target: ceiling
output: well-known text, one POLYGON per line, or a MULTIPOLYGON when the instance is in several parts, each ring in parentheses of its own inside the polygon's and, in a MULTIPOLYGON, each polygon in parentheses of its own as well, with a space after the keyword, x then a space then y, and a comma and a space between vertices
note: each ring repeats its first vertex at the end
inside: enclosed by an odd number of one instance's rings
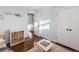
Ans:
POLYGON ((0 6, 0 12, 4 12, 11 13, 21 13, 25 14, 29 12, 35 13, 34 12, 34 8, 30 6, 31 7, 27 6, 28 7, 22 6, 15 6, 17 7, 13 6, 0 6))
MULTIPOLYGON (((62 6, 58 7, 60 6, 56 7, 58 6, 0 6, 0 12, 15 13, 20 13, 18 14, 23 13, 23 14, 30 13, 34 13, 42 11, 45 11, 47 9, 53 8, 52 9, 60 8, 62 6)), ((64 6, 63 5, 63 7, 64 7, 64 6)))
POLYGON ((0 12, 15 13, 23 14, 30 13, 34 13, 39 12, 46 9, 50 7, 51 6, 0 6, 0 12))

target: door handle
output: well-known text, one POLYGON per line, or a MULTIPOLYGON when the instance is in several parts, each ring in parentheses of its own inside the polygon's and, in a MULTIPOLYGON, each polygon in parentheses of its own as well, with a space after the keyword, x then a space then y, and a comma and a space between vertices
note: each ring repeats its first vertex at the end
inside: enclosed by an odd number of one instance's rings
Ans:
POLYGON ((72 29, 69 29, 69 31, 72 31, 72 29))
POLYGON ((66 29, 67 32, 69 29, 66 29))

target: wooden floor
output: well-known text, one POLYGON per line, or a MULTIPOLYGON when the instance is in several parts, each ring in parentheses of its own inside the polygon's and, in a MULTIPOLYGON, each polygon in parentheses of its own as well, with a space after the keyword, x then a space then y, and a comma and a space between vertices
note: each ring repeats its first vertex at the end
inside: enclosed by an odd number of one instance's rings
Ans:
MULTIPOLYGON (((8 47, 14 51, 15 52, 25 52, 29 51, 29 50, 34 48, 34 42, 35 40, 39 40, 43 38, 36 35, 32 35, 34 36, 30 39, 28 38, 25 39, 25 42, 19 44, 12 47, 11 48, 9 43, 7 46, 8 47)), ((54 52, 76 52, 76 50, 71 49, 62 45, 53 43, 55 44, 55 48, 54 52)), ((36 48, 35 47, 35 49, 36 49, 36 48)))
POLYGON ((29 46, 27 41, 26 41, 24 42, 23 42, 17 45, 10 47, 10 44, 7 45, 9 48, 15 52, 24 52, 32 48, 29 46))
POLYGON ((68 47, 60 44, 59 43, 55 43, 55 48, 54 52, 78 52, 78 51, 68 47))

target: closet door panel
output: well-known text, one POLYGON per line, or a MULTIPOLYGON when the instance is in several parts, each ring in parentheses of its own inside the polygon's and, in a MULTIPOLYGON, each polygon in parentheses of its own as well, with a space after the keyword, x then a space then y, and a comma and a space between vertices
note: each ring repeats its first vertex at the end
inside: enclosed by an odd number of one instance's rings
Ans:
POLYGON ((68 30, 67 30, 69 26, 68 23, 69 25, 68 18, 68 9, 63 9, 59 11, 58 10, 57 17, 57 42, 67 46, 69 46, 68 40, 69 42, 68 37, 68 30))
POLYGON ((78 50, 79 50, 79 7, 74 7, 70 9, 70 30, 71 28, 70 33, 70 38, 69 36, 70 42, 70 47, 75 49, 78 50))

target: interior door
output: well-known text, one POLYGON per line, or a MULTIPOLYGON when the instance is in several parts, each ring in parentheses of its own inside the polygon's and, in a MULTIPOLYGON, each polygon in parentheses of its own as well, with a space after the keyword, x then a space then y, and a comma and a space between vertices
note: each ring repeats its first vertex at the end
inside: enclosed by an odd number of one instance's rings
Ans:
POLYGON ((67 46, 69 46, 68 40, 69 42, 68 35, 69 37, 68 32, 68 28, 69 26, 68 17, 69 19, 68 14, 69 10, 67 9, 63 9, 57 12, 57 42, 67 46))
POLYGON ((72 7, 74 8, 70 8, 70 30, 71 28, 70 33, 70 47, 75 49, 78 50, 79 50, 79 7, 72 7))
POLYGON ((33 31, 34 31, 34 14, 28 13, 28 30, 33 31))

